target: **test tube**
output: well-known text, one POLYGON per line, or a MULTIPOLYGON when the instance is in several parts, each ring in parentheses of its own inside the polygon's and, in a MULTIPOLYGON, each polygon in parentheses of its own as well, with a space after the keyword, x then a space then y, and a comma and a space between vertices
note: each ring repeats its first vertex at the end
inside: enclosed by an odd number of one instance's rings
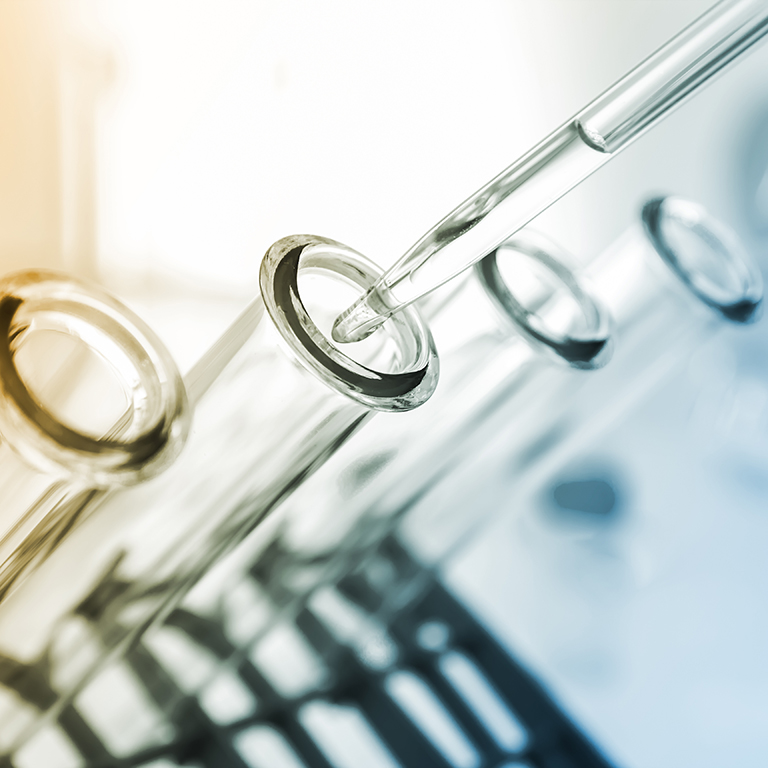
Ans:
POLYGON ((296 514, 287 513, 285 536, 296 546, 331 552, 342 542, 346 530, 372 509, 402 509, 410 496, 416 496, 478 449, 502 408, 509 408, 511 421, 532 419, 554 382, 564 383, 585 378, 585 372, 603 367, 612 354, 612 320, 609 313, 574 274, 575 259, 544 234, 527 231, 510 240, 504 249, 487 256, 457 289, 430 298, 420 308, 429 321, 441 353, 441 385, 429 403, 400 422, 383 419, 358 441, 359 454, 342 474, 342 479, 312 514, 305 514, 306 501, 298 498, 290 504, 296 514))
MULTIPOLYGON (((610 340, 610 324, 605 314, 563 264, 569 258, 546 238, 528 233, 497 259, 512 263, 504 271, 510 284, 506 283, 496 262, 446 295, 433 297, 423 310, 441 345, 441 385, 431 400, 420 409, 404 415, 405 424, 386 423, 385 416, 334 457, 308 493, 303 488, 230 557, 202 579, 188 599, 201 611, 205 597, 224 578, 223 594, 238 593, 246 576, 239 567, 257 569, 261 552, 269 563, 273 549, 283 547, 301 565, 289 576, 316 586, 319 581, 330 582, 355 559, 346 538, 365 527, 369 537, 395 526, 398 514, 412 497, 430 488, 474 447, 473 435, 492 419, 501 404, 511 397, 521 407, 533 408, 541 380, 559 366, 561 375, 569 379, 568 366, 591 369, 605 362, 610 340), (352 498, 347 483, 332 484, 333 473, 352 458, 366 466, 380 462, 381 452, 394 456, 361 498, 352 498), (404 500, 396 507, 388 507, 389 519, 374 515, 363 520, 371 504, 397 486, 404 500), (347 560, 334 552, 338 546, 345 550, 347 560)), ((182 719, 186 698, 197 682, 203 689, 210 680, 198 680, 200 669, 192 665, 182 685, 163 684, 162 702, 171 720, 182 719)), ((143 636, 142 647, 162 646, 168 630, 152 627, 143 636)), ((118 720, 98 721, 105 739, 121 729, 118 720)), ((113 668, 130 668, 135 661, 141 675, 148 668, 130 654, 113 668)), ((282 619, 297 607, 296 601, 287 600, 280 605, 282 619)), ((164 735, 156 731, 144 734, 143 748, 164 735)), ((276 619, 269 614, 269 624, 251 628, 255 635, 264 634, 276 619)), ((220 593, 216 593, 206 615, 216 615, 220 593)), ((241 661, 237 651, 224 668, 236 668, 241 661)), ((89 706, 82 694, 74 702, 78 708, 89 706)), ((180 613, 175 610, 170 615, 171 625, 180 613)), ((121 714, 123 720, 134 719, 127 713, 121 714)), ((271 584, 281 594, 280 585, 271 584)))
POLYGON ((472 498, 473 509, 508 510, 568 457, 577 455, 580 446, 622 418, 684 367, 696 348, 729 325, 744 325, 758 318, 763 292, 762 276, 750 254, 745 251, 735 234, 698 204, 681 198, 670 196, 651 199, 643 206, 639 221, 583 269, 582 277, 615 317, 615 352, 611 363, 578 386, 551 392, 550 408, 540 413, 536 423, 503 426, 487 438, 484 453, 467 461, 456 475, 443 481, 438 497, 420 501, 419 510, 409 517, 409 541, 425 560, 441 559, 477 526, 460 509, 469 502, 467 487, 485 487, 488 491, 472 498), (425 537, 425 531, 441 530, 446 535, 425 537))
MULTIPOLYGON (((616 313, 616 353, 610 365, 588 377, 568 403, 551 401, 552 420, 543 419, 539 433, 519 436, 512 422, 505 430, 499 417, 482 452, 471 457, 410 505, 399 529, 385 526, 372 534, 369 519, 348 537, 349 549, 342 548, 341 559, 358 547, 355 557, 344 561, 334 582, 306 588, 296 551, 275 546, 246 574, 274 600, 271 620, 277 622, 278 607, 294 595, 302 605, 289 634, 315 664, 285 679, 301 691, 300 697, 285 694, 283 707, 263 717, 257 708, 247 721, 252 728, 270 726, 281 715, 280 732, 303 760, 305 746, 297 701, 356 702, 364 712, 383 679, 406 671, 423 679, 429 669, 425 662, 408 668, 400 652, 408 640, 437 655, 452 650, 452 628, 422 612, 420 624, 400 621, 448 574, 452 584, 461 584, 462 568, 483 567, 483 550, 475 550, 472 560, 464 560, 476 534, 493 515, 522 516, 528 499, 563 461, 577 456, 591 438, 622 417, 683 364, 698 342, 706 341, 719 326, 753 320, 761 298, 760 278, 748 256, 742 253, 730 235, 699 206, 683 200, 666 198, 650 201, 643 210, 643 227, 634 229, 587 268, 599 293, 610 288, 616 313), (353 663, 371 671, 349 682, 353 663)), ((556 599, 564 612, 580 599, 573 570, 565 573, 557 552, 533 552, 531 566, 522 572, 532 604, 542 595, 556 599), (537 590, 536 579, 560 581, 559 589, 537 590)), ((254 679, 254 670, 263 670, 266 680, 277 679, 263 664, 268 655, 268 635, 261 645, 250 646, 231 671, 242 671, 239 679, 244 686, 254 679)), ((192 619, 193 605, 187 604, 187 613, 174 618, 173 626, 202 645, 207 638, 192 619)), ((504 614, 505 584, 487 584, 499 612, 504 614)), ((522 633, 541 628, 524 623, 530 616, 524 615, 522 633)), ((477 744, 478 733, 468 730, 468 742, 477 744)), ((512 556, 524 557, 527 539, 512 556)), ((584 765, 605 765, 593 755, 584 765)), ((211 656, 218 650, 212 642, 205 649, 211 656)), ((397 754, 396 737, 386 743, 397 754)), ((313 562, 305 559, 306 573, 313 562)))
MULTIPOLYGON (((343 637, 337 653, 381 651, 390 621, 434 582, 435 574, 463 552, 486 520, 513 509, 565 455, 575 455, 586 438, 624 414, 675 370, 700 341, 706 340, 724 321, 742 323, 754 318, 761 300, 759 273, 728 233, 699 206, 676 198, 651 200, 643 209, 643 222, 584 269, 598 295, 615 309, 616 360, 579 382, 573 376, 556 381, 538 408, 524 409, 536 400, 508 399, 476 433, 472 446, 448 472, 434 472, 393 461, 359 498, 345 501, 357 514, 336 506, 336 516, 348 517, 348 524, 327 539, 322 528, 330 525, 330 516, 318 515, 317 484, 308 483, 285 510, 286 524, 237 553, 240 583, 232 581, 233 570, 201 581, 180 609, 170 616, 166 627, 144 636, 143 647, 168 652, 167 635, 180 634, 203 648, 204 670, 176 670, 179 689, 190 692, 189 680, 196 678, 203 703, 224 682, 256 663, 276 632, 328 591, 337 593, 336 602, 353 603, 331 619, 343 637), (399 571, 386 566, 403 540, 421 563, 399 571), (377 596, 367 605, 365 594, 377 596)), ((301 743, 301 724, 285 726, 291 743, 301 743)), ((451 445, 439 439, 421 457, 425 461, 435 449, 451 453, 451 445)), ((339 659, 330 654, 321 661, 329 675, 339 659)), ((333 686, 325 677, 306 685, 333 686)), ((522 244, 513 240, 505 247, 517 249, 522 244)))
POLYGON ((347 300, 373 282, 379 273, 363 256, 335 242, 310 236, 294 236, 275 243, 264 257, 260 274, 261 294, 186 377, 190 400, 195 406, 195 426, 184 452, 160 482, 150 482, 115 497, 88 518, 0 607, 0 654, 13 663, 0 669, 0 749, 6 753, 29 732, 66 707, 67 694, 106 658, 126 648, 134 636, 160 617, 214 562, 257 526, 265 516, 366 421, 373 410, 407 410, 425 402, 436 386, 438 364, 430 334, 415 310, 398 317, 374 340, 342 352, 328 341, 332 321, 347 300), (45 690, 43 698, 20 701, 19 690, 45 690), (54 672, 41 686, 35 664, 54 672))
POLYGON ((71 530, 102 502, 112 489, 145 481, 169 466, 177 457, 188 434, 190 416, 184 387, 178 370, 160 340, 132 313, 102 290, 52 272, 24 271, 9 276, 0 281, 0 496, 2 504, 0 543, 0 601, 6 599, 18 583, 59 546, 71 530))

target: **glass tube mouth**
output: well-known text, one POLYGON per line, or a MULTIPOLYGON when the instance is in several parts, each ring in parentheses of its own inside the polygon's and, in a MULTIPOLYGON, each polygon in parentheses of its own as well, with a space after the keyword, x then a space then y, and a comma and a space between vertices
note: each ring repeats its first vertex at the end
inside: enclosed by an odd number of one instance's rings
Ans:
POLYGON ((125 306, 98 288, 50 271, 23 271, 0 280, 0 436, 27 461, 44 472, 60 473, 63 468, 94 487, 132 484, 155 475, 173 461, 180 452, 189 430, 190 414, 182 378, 172 358, 155 334, 125 306))
POLYGON ((668 196, 651 199, 643 207, 641 216, 644 228, 655 250, 683 283, 703 302, 732 322, 747 323, 757 319, 763 295, 763 280, 756 263, 742 247, 735 234, 714 218, 700 205, 681 198, 668 196))
POLYGON ((530 343, 549 351, 575 368, 592 369, 601 367, 610 359, 612 348, 612 321, 610 315, 580 283, 574 272, 566 265, 571 257, 542 234, 527 231, 516 234, 475 265, 476 275, 495 306, 530 343))
POLYGON ((438 378, 438 360, 431 333, 415 308, 409 307, 390 318, 366 341, 345 345, 351 354, 344 354, 331 339, 331 325, 350 297, 312 311, 309 292, 302 279, 310 274, 330 280, 325 289, 332 289, 340 285, 352 288, 357 295, 371 287, 383 273, 373 263, 352 249, 332 240, 310 235, 296 235, 280 239, 270 247, 262 262, 260 273, 261 292, 266 308, 283 339, 302 364, 335 390, 370 408, 387 411, 410 410, 424 403, 434 391, 438 378), (362 352, 364 362, 350 356, 353 352, 362 352))

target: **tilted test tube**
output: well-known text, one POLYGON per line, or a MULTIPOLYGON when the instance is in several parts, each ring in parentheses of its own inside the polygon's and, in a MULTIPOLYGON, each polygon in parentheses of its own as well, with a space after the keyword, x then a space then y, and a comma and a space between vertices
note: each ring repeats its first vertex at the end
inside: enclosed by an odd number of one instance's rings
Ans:
MULTIPOLYGON (((167 614, 171 626, 153 626, 142 635, 141 648, 161 646, 179 617, 189 615, 189 604, 207 621, 219 615, 229 614, 253 640, 290 615, 299 603, 290 599, 290 588, 280 580, 314 585, 332 582, 353 565, 361 543, 349 539, 362 529, 368 537, 382 536, 395 525, 401 509, 389 509, 387 515, 368 515, 371 499, 377 500, 405 480, 406 498, 428 489, 477 447, 473 435, 493 426, 494 414, 510 399, 523 408, 535 407, 542 379, 592 375, 568 367, 589 368, 603 363, 609 351, 610 321, 563 263, 566 256, 547 239, 529 234, 516 240, 516 246, 498 257, 499 262, 516 262, 506 284, 495 262, 446 295, 434 297, 423 310, 441 346, 441 384, 432 400, 416 411, 396 418, 383 416, 343 448, 315 478, 297 492, 225 560, 204 576, 180 608, 167 614), (280 615, 265 613, 266 624, 258 623, 258 608, 234 607, 249 576, 241 568, 260 570, 280 615), (380 465, 380 475, 360 492, 360 483, 353 479, 354 493, 343 479, 336 484, 336 472, 365 475, 371 464, 380 465), (276 580, 269 579, 272 564, 276 580)), ((88 712, 91 724, 111 751, 120 749, 120 722, 93 711, 90 698, 117 668, 130 678, 137 653, 129 651, 70 702, 71 711, 88 712)), ((193 663, 179 687, 157 684, 154 695, 162 699, 166 716, 184 732, 190 719, 188 694, 197 686, 202 691, 210 682, 193 663)), ((180 735, 175 730, 162 728, 136 733, 132 749, 147 748, 180 735)), ((223 669, 235 669, 241 661, 238 650, 224 660, 223 669)), ((128 699, 119 720, 133 720, 128 699)), ((105 621, 93 629, 104 633, 108 643, 109 625, 105 621)), ((139 663, 138 676, 146 676, 148 668, 139 663)), ((209 639, 215 646, 217 629, 209 639)))
POLYGON ((261 294, 184 379, 195 411, 194 424, 184 452, 159 482, 148 482, 111 498, 78 526, 0 606, 0 653, 7 663, 0 666, 0 747, 4 752, 63 705, 64 695, 105 658, 125 648, 136 634, 163 614, 215 561, 244 537, 367 419, 372 410, 408 410, 427 399, 437 383, 437 359, 429 332, 416 311, 404 313, 367 343, 340 351, 325 336, 344 303, 372 283, 378 272, 365 258, 338 243, 309 236, 294 236, 272 245, 261 265, 261 294), (52 674, 42 683, 38 672, 43 667, 52 674))
POLYGON ((698 347, 729 325, 749 323, 759 316, 763 293, 762 277, 751 255, 745 251, 735 234, 696 203, 677 197, 657 197, 645 203, 638 222, 582 270, 582 276, 599 299, 610 309, 615 321, 615 350, 610 364, 575 386, 557 386, 550 394, 548 405, 535 419, 502 425, 487 441, 483 452, 464 463, 461 472, 443 482, 430 498, 422 499, 410 518, 408 539, 427 561, 444 559, 476 526, 464 511, 470 502, 478 516, 514 510, 517 500, 569 457, 577 457, 581 447, 629 413, 684 368, 698 347))
MULTIPOLYGON (((609 365, 584 377, 554 376, 539 368, 526 388, 512 387, 481 419, 482 401, 476 404, 474 428, 453 423, 455 445, 446 439, 449 429, 432 426, 439 439, 416 442, 411 451, 403 450, 354 498, 341 488, 332 503, 328 504, 328 478, 318 476, 291 499, 271 528, 250 539, 227 565, 202 580, 164 626, 156 627, 142 639, 144 653, 172 648, 174 635, 200 647, 201 666, 172 670, 178 695, 167 697, 169 722, 181 730, 187 710, 179 692, 197 691, 203 703, 261 656, 259 648, 272 642, 272 635, 319 601, 326 603, 323 617, 345 651, 352 647, 363 656, 382 646, 389 621, 433 583, 435 570, 443 570, 493 515, 514 514, 516 501, 567 455, 576 455, 584 441, 633 408, 684 364, 690 354, 725 322, 745 322, 754 318, 762 297, 761 281, 752 261, 725 230, 698 205, 674 198, 652 200, 643 208, 642 222, 583 270, 581 280, 615 312, 615 353, 609 365), (399 540, 422 564, 422 570, 390 568, 393 542, 399 540), (363 621, 355 601, 376 594, 380 607, 363 621), (340 602, 349 604, 336 615, 332 606, 340 602), (421 463, 410 462, 409 455, 421 454, 421 463), (327 592, 339 593, 329 604, 327 592), (450 461, 456 451, 461 460, 450 461)), ((512 240, 495 257, 502 276, 505 250, 544 248, 541 241, 512 240)), ((454 397, 470 394, 486 370, 473 360, 474 380, 467 370, 467 387, 455 386, 454 397)), ((301 723, 285 725, 300 743, 301 723)), ((457 404, 449 399, 439 411, 445 417, 457 404)), ((460 295, 444 305, 447 312, 461 305, 460 295)), ((327 675, 340 659, 323 658, 327 675)), ((523 369, 522 365, 509 373, 512 382, 523 369)), ((443 367, 448 371, 452 357, 446 353, 443 367)), ((528 318, 530 326, 540 328, 537 318, 528 318)), ((262 723, 256 710, 252 723, 262 723)))
POLYGON ((180 453, 189 429, 190 414, 182 379, 170 355, 150 329, 129 310, 100 289, 53 272, 31 271, 12 274, 0 282, 0 521, 0 607, 19 582, 63 542, 70 530, 102 503, 115 489, 146 480, 168 467, 180 453))

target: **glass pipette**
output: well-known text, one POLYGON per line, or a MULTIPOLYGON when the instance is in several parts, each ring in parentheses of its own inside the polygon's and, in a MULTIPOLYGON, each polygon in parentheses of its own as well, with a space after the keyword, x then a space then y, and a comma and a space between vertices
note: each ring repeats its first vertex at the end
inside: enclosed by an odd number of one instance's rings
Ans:
POLYGON ((449 280, 477 262, 644 133, 732 61, 744 53, 768 33, 768 0, 722 0, 616 83, 612 87, 460 205, 420 239, 381 279, 336 319, 332 334, 335 342, 356 342, 368 336, 392 315, 449 280))

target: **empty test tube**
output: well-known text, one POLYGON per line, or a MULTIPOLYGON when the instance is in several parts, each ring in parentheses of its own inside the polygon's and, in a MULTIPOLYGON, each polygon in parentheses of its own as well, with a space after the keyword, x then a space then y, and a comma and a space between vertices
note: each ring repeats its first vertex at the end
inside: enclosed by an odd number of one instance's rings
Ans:
MULTIPOLYGON (((565 265, 571 258, 545 237, 527 232, 458 287, 446 294, 433 296, 423 310, 441 350, 441 383, 430 402, 401 418, 383 417, 349 444, 314 478, 285 504, 274 524, 258 531, 213 572, 206 575, 184 602, 186 609, 205 615, 208 622, 225 616, 232 610, 227 598, 258 572, 266 587, 274 587, 275 612, 263 612, 264 621, 255 624, 260 608, 238 608, 237 623, 251 622, 252 641, 298 607, 285 580, 293 584, 305 583, 307 589, 332 581, 353 566, 360 542, 349 534, 363 531, 368 541, 380 538, 395 525, 397 516, 477 448, 476 434, 493 428, 494 417, 508 400, 522 410, 531 411, 547 388, 541 385, 550 375, 558 380, 587 375, 579 371, 568 374, 568 368, 594 368, 604 363, 609 352, 611 323, 605 313, 565 265), (356 471, 363 479, 374 465, 379 475, 363 489, 364 480, 349 479, 356 471), (262 555, 266 564, 280 563, 273 572, 259 568, 262 555)), ((231 670, 238 666, 250 646, 239 633, 240 649, 226 664, 231 670)), ((183 689, 188 691, 200 674, 192 669, 183 689)), ((147 643, 165 630, 154 626, 147 634, 147 643)))
POLYGON ((368 447, 371 453, 355 457, 353 466, 343 472, 343 483, 355 488, 355 499, 338 482, 321 504, 315 503, 311 512, 300 496, 289 504, 295 511, 286 522, 286 536, 316 552, 323 547, 332 553, 349 525, 354 525, 364 512, 386 516, 400 507, 477 450, 486 430, 492 431, 500 410, 508 409, 510 421, 533 418, 549 386, 585 378, 584 371, 600 368, 610 359, 612 344, 612 321, 609 314, 573 274, 574 259, 544 235, 525 231, 509 242, 505 249, 488 255, 457 289, 430 297, 422 308, 441 352, 441 384, 431 401, 401 421, 383 419, 357 441, 359 452, 368 447), (389 460, 368 489, 355 479, 355 467, 362 478, 369 476, 367 461, 380 466, 382 456, 389 460))
MULTIPOLYGON (((698 341, 706 340, 724 320, 743 322, 755 317, 761 294, 759 275, 730 235, 695 204, 668 197, 648 202, 643 211, 643 222, 585 268, 581 279, 615 311, 616 357, 605 369, 583 377, 552 377, 552 387, 529 387, 544 401, 519 397, 520 389, 477 423, 469 446, 461 444, 473 431, 462 419, 441 430, 441 417, 449 418, 458 398, 473 395, 484 374, 495 369, 479 366, 475 345, 459 343, 442 357, 452 397, 434 400, 437 441, 422 431, 420 442, 397 455, 355 499, 341 491, 327 507, 321 498, 328 485, 318 476, 293 497, 284 512, 287 525, 241 548, 233 568, 201 581, 165 627, 155 627, 143 639, 147 649, 161 648, 174 633, 213 651, 208 673, 175 671, 183 691, 205 690, 215 674, 246 675, 258 658, 261 640, 294 616, 306 618, 306 607, 333 592, 366 607, 364 621, 354 607, 337 616, 346 642, 323 651, 323 666, 334 674, 348 668, 350 649, 359 649, 361 664, 396 665, 397 647, 388 636, 396 617, 433 587, 432 565, 446 568, 469 547, 472 536, 491 515, 518 507, 553 462, 576 454, 591 433, 621 416, 682 363, 698 341), (395 536, 401 536, 427 565, 400 572, 385 566, 395 536), (450 471, 430 471, 429 459, 450 471), (449 457, 458 451, 463 460, 452 463, 449 457), (243 602, 249 583, 252 603, 243 602), (385 655, 369 656, 373 647, 385 655)), ((486 280, 493 282, 495 273, 514 275, 503 266, 523 244, 520 240, 507 243, 496 255, 496 264, 485 264, 486 280)), ((445 321, 450 321, 470 291, 466 286, 444 301, 445 321)), ((432 320, 439 342, 442 313, 436 296, 432 320)), ((541 329, 540 316, 528 317, 529 332, 541 329)), ((519 363, 508 368, 511 381, 527 367, 519 363)), ((535 254, 542 241, 530 241, 524 245, 535 254)), ((293 743, 301 723, 290 724, 293 743)), ((533 381, 541 384, 548 377, 534 374, 533 381)), ((507 296, 505 305, 521 314, 507 296)), ((416 429, 430 431, 426 421, 416 429)), ((413 417, 428 413, 429 404, 413 417)), ((485 351, 500 351, 491 343, 485 351)))
POLYGON ((172 463, 182 449, 189 427, 189 410, 181 376, 167 351, 149 328, 130 311, 101 290, 51 272, 26 272, 13 274, 0 282, 0 499, 0 603, 20 580, 51 553, 77 524, 113 489, 149 479, 172 463))
MULTIPOLYGON (((477 399, 471 416, 442 428, 441 417, 449 418, 464 394, 471 399, 483 386, 482 377, 499 362, 492 358, 485 368, 469 358, 469 370, 456 365, 467 376, 466 387, 455 385, 453 395, 437 413, 431 433, 424 422, 419 442, 401 451, 357 496, 351 497, 342 485, 335 491, 313 480, 287 503, 283 527, 253 541, 239 553, 228 574, 213 574, 192 593, 187 608, 218 616, 224 627, 231 609, 227 595, 237 592, 237 582, 257 577, 266 593, 255 605, 252 634, 229 663, 233 670, 277 618, 298 610, 311 593, 364 564, 384 538, 399 527, 411 547, 428 562, 441 561, 464 546, 485 519, 509 509, 565 456, 576 454, 583 440, 621 417, 683 365, 688 356, 726 322, 746 323, 757 315, 762 295, 761 280, 749 255, 743 252, 733 236, 698 205, 674 197, 652 200, 643 209, 642 222, 585 267, 580 278, 614 313, 615 360, 588 376, 557 376, 552 369, 519 367, 509 369, 510 390, 485 412, 477 399), (520 388, 522 372, 534 374, 526 387, 520 388)), ((491 274, 519 248, 542 249, 541 241, 511 240, 495 253, 496 265, 485 263, 477 269, 491 274)), ((449 321, 462 300, 446 302, 449 321)), ((532 329, 541 328, 538 317, 527 318, 532 329)), ((392 605, 401 605, 402 595, 391 594, 392 605)), ((445 354, 444 369, 449 370, 453 355, 445 354)), ((494 402, 492 387, 485 406, 494 402)), ((504 391, 502 378, 495 394, 504 391)), ((413 417, 428 413, 429 405, 413 417)))
POLYGON ((415 310, 398 317, 375 339, 341 352, 328 340, 333 319, 348 300, 375 280, 378 272, 365 258, 340 244, 309 236, 296 236, 275 243, 262 261, 261 294, 185 378, 190 398, 195 407, 195 425, 183 454, 161 481, 149 483, 113 498, 80 526, 0 608, 0 654, 29 670, 39 664, 53 672, 47 683, 53 692, 42 706, 21 706, 15 693, 24 675, 1 679, 0 749, 5 751, 65 706, 68 695, 102 660, 124 648, 139 631, 159 618, 216 560, 244 537, 365 421, 373 410, 406 410, 425 402, 437 383, 437 359, 429 332, 415 310))
POLYGON ((583 280, 613 315, 615 323, 615 348, 612 363, 581 382, 581 386, 559 387, 550 392, 548 406, 529 421, 520 418, 515 425, 500 419, 495 435, 489 434, 482 452, 470 458, 454 476, 445 479, 432 495, 419 500, 407 525, 409 543, 427 559, 441 558, 477 528, 475 516, 513 509, 518 500, 570 456, 577 456, 580 447, 634 408, 683 367, 698 347, 727 325, 748 323, 758 318, 763 294, 762 279, 754 261, 731 231, 696 203, 673 196, 647 201, 636 224, 582 270, 583 280), (471 506, 474 516, 465 514, 471 506))

